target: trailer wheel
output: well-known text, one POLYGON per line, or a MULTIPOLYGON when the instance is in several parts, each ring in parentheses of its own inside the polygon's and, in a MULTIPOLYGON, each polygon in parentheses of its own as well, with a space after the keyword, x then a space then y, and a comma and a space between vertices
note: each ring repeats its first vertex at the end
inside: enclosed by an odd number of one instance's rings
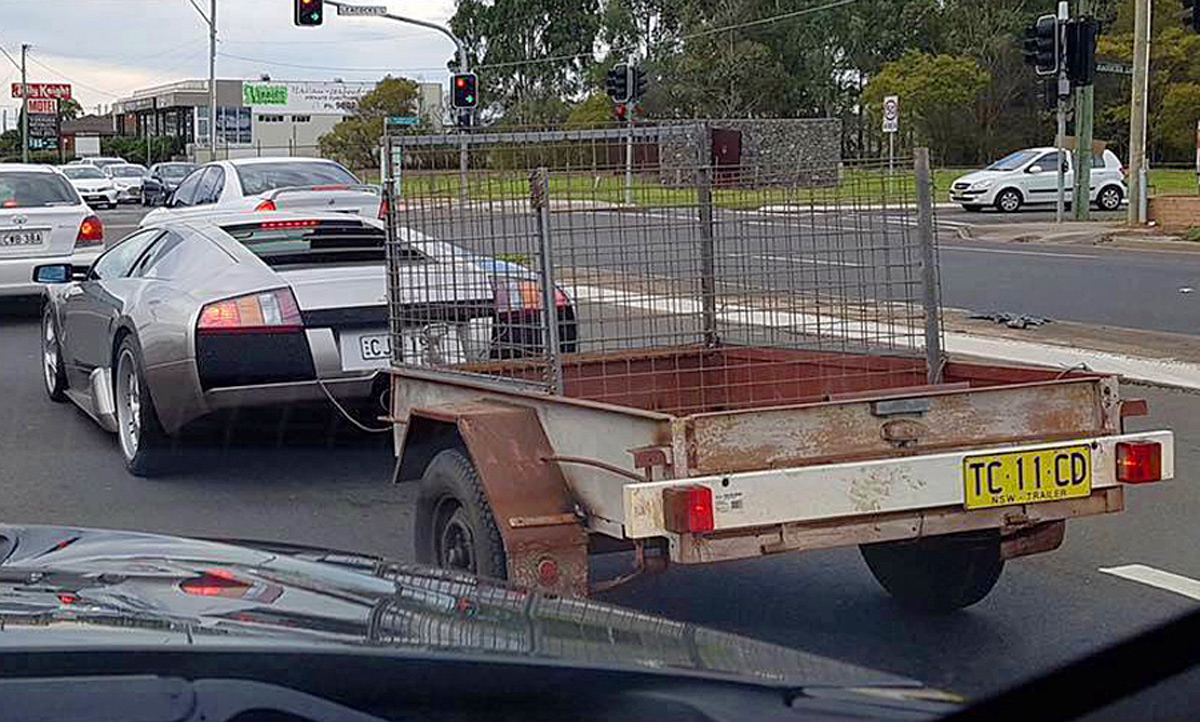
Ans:
POLYGON ((1004 566, 1000 553, 1000 535, 994 532, 939 536, 920 540, 862 545, 860 550, 874 577, 900 604, 916 611, 927 613, 946 613, 969 606, 982 600, 997 583, 1004 566))
POLYGON ((416 558, 419 563, 466 572, 474 575, 502 579, 507 578, 507 561, 501 536, 476 469, 465 452, 457 448, 440 450, 427 465, 420 481, 414 524, 416 558))

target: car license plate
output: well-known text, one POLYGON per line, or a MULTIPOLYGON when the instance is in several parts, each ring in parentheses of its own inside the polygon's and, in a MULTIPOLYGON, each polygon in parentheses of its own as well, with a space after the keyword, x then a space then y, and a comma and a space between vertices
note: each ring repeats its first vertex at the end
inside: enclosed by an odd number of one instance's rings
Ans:
POLYGON ((31 230, 27 231, 22 231, 6 232, 0 233, 0 246, 10 247, 13 246, 33 246, 42 245, 44 240, 43 231, 39 230, 31 230))
POLYGON ((977 509, 1051 501, 1090 496, 1092 483, 1092 449, 1086 445, 1064 447, 998 454, 965 457, 963 464, 963 475, 966 509, 977 509))
POLYGON ((343 332, 340 336, 340 347, 343 371, 357 371, 381 369, 388 366, 391 356, 390 335, 385 332, 374 330, 363 332, 343 332))

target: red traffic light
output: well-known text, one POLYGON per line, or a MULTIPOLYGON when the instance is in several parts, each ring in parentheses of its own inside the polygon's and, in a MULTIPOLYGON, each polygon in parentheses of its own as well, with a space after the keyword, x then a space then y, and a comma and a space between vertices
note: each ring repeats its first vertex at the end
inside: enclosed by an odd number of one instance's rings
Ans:
POLYGON ((473 73, 455 74, 451 82, 453 91, 451 95, 451 104, 454 109, 473 109, 478 106, 477 77, 473 73))
POLYGON ((320 26, 323 22, 323 0, 294 0, 294 23, 299 26, 320 26))

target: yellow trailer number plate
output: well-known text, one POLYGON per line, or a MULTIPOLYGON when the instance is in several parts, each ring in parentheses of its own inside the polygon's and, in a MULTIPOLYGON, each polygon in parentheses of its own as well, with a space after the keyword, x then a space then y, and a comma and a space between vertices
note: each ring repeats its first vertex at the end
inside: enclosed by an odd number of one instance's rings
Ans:
POLYGON ((966 457, 963 463, 963 473, 966 509, 977 509, 1051 501, 1090 496, 1092 483, 1092 464, 1091 447, 1084 445, 1038 450, 966 457))

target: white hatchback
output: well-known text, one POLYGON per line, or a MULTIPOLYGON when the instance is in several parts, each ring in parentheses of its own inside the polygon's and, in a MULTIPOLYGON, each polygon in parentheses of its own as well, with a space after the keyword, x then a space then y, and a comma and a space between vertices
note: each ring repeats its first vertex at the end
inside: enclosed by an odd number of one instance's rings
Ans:
POLYGON ((43 285, 33 282, 33 271, 36 266, 48 263, 68 263, 87 268, 104 250, 104 233, 102 223, 63 174, 48 165, 0 164, 0 296, 37 296, 43 293, 43 285))
MULTIPOLYGON (((1054 204, 1057 196, 1057 165, 1061 160, 1066 171, 1065 178, 1066 198, 1069 206, 1074 183, 1073 154, 1069 152, 1060 153, 1056 148, 1043 147, 1021 150, 1011 154, 982 170, 957 178, 951 186, 950 199, 969 211, 978 211, 987 206, 993 206, 1004 212, 1015 212, 1024 205, 1054 204)), ((1117 210, 1128 196, 1123 169, 1117 156, 1109 149, 1092 157, 1090 202, 1103 210, 1117 210)))
POLYGON ((215 211, 294 211, 343 213, 371 219, 381 218, 382 197, 377 187, 362 184, 353 174, 338 163, 324 159, 281 157, 239 159, 209 163, 197 169, 181 182, 168 199, 166 206, 150 212, 141 221, 142 226, 209 215, 215 211))

